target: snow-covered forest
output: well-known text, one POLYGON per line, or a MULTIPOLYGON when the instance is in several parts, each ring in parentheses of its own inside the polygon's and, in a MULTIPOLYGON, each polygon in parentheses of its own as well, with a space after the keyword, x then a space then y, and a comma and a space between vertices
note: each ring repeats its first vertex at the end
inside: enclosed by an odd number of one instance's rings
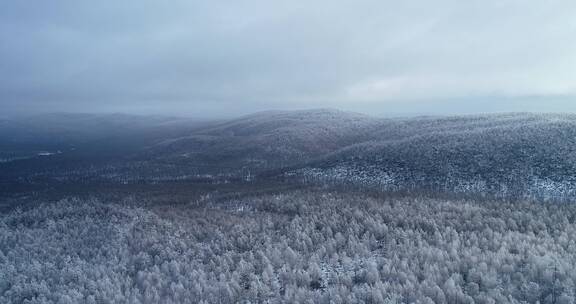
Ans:
POLYGON ((221 200, 212 199, 209 195, 182 205, 151 205, 135 199, 105 203, 94 199, 70 199, 13 210, 0 216, 0 303, 566 303, 574 303, 576 288, 576 206, 569 204, 545 204, 533 202, 457 201, 422 197, 398 197, 337 192, 323 189, 289 191, 221 200))
POLYGON ((429 191, 509 198, 525 198, 546 201, 573 201, 576 197, 576 121, 572 115, 518 114, 461 117, 409 119, 383 125, 377 140, 368 141, 346 147, 292 171, 288 175, 297 177, 306 182, 354 184, 390 191, 429 191))
POLYGON ((90 115, 50 116, 16 125, 6 121, 0 133, 0 304, 33 303, 431 303, 462 304, 519 303, 561 304, 576 303, 576 178, 576 116, 560 114, 512 114, 394 119, 377 119, 363 115, 331 110, 267 112, 227 121, 200 123, 174 119, 90 115))

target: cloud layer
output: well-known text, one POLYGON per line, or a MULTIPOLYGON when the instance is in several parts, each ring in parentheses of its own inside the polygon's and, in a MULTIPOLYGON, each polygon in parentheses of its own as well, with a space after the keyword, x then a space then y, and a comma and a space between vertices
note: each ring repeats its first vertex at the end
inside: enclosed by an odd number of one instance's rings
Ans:
POLYGON ((497 110, 576 111, 576 40, 576 3, 568 0, 486 0, 326 1, 280 0, 200 1, 178 0, 166 2, 149 0, 99 1, 58 0, 54 1, 0 0, 0 105, 8 112, 61 111, 115 111, 145 113, 205 113, 209 115, 225 115, 280 108, 334 107, 367 112, 471 112, 497 110))

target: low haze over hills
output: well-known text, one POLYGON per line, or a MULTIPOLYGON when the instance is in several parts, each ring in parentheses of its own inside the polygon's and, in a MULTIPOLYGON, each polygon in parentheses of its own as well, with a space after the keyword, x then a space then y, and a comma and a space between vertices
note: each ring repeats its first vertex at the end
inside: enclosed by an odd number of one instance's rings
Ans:
POLYGON ((568 114, 540 114, 520 113, 460 116, 383 119, 344 111, 322 109, 290 112, 263 112, 230 120, 197 122, 191 119, 159 117, 108 115, 52 114, 16 122, 6 122, 3 144, 13 143, 15 162, 5 162, 4 174, 13 176, 28 175, 65 179, 84 178, 150 182, 160 176, 166 180, 199 177, 218 179, 269 176, 348 183, 358 183, 390 190, 416 189, 426 191, 470 192, 508 196, 539 195, 563 197, 571 195, 574 181, 576 146, 576 116, 568 114), (48 149, 61 152, 47 159, 33 154, 48 149), (46 164, 12 172, 9 168, 16 166, 27 167, 27 163, 46 164), (71 170, 75 173, 68 177, 65 170, 71 170), (18 160, 19 153, 27 159, 18 160))

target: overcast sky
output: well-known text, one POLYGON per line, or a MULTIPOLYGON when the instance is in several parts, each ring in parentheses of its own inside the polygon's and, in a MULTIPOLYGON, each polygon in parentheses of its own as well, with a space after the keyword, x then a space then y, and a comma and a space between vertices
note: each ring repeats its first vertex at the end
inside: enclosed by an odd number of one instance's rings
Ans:
POLYGON ((117 112, 229 116, 264 110, 330 107, 382 115, 461 113, 504 111, 576 111, 576 0, 396 0, 354 1, 326 0, 199 1, 189 0, 98 0, 0 0, 0 110, 3 114, 64 111, 71 112, 117 112))

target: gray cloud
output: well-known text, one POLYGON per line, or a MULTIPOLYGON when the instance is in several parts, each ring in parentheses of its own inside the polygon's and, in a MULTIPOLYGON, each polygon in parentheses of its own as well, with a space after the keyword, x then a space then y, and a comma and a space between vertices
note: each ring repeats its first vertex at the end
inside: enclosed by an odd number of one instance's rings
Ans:
POLYGON ((363 1, 255 1, 155 1, 151 0, 97 1, 58 0, 54 1, 0 0, 0 104, 5 112, 60 111, 121 111, 143 113, 205 113, 209 115, 229 115, 276 108, 334 107, 376 113, 476 112, 481 111, 575 111, 576 86, 576 3, 568 0, 532 1, 511 0, 363 1))

